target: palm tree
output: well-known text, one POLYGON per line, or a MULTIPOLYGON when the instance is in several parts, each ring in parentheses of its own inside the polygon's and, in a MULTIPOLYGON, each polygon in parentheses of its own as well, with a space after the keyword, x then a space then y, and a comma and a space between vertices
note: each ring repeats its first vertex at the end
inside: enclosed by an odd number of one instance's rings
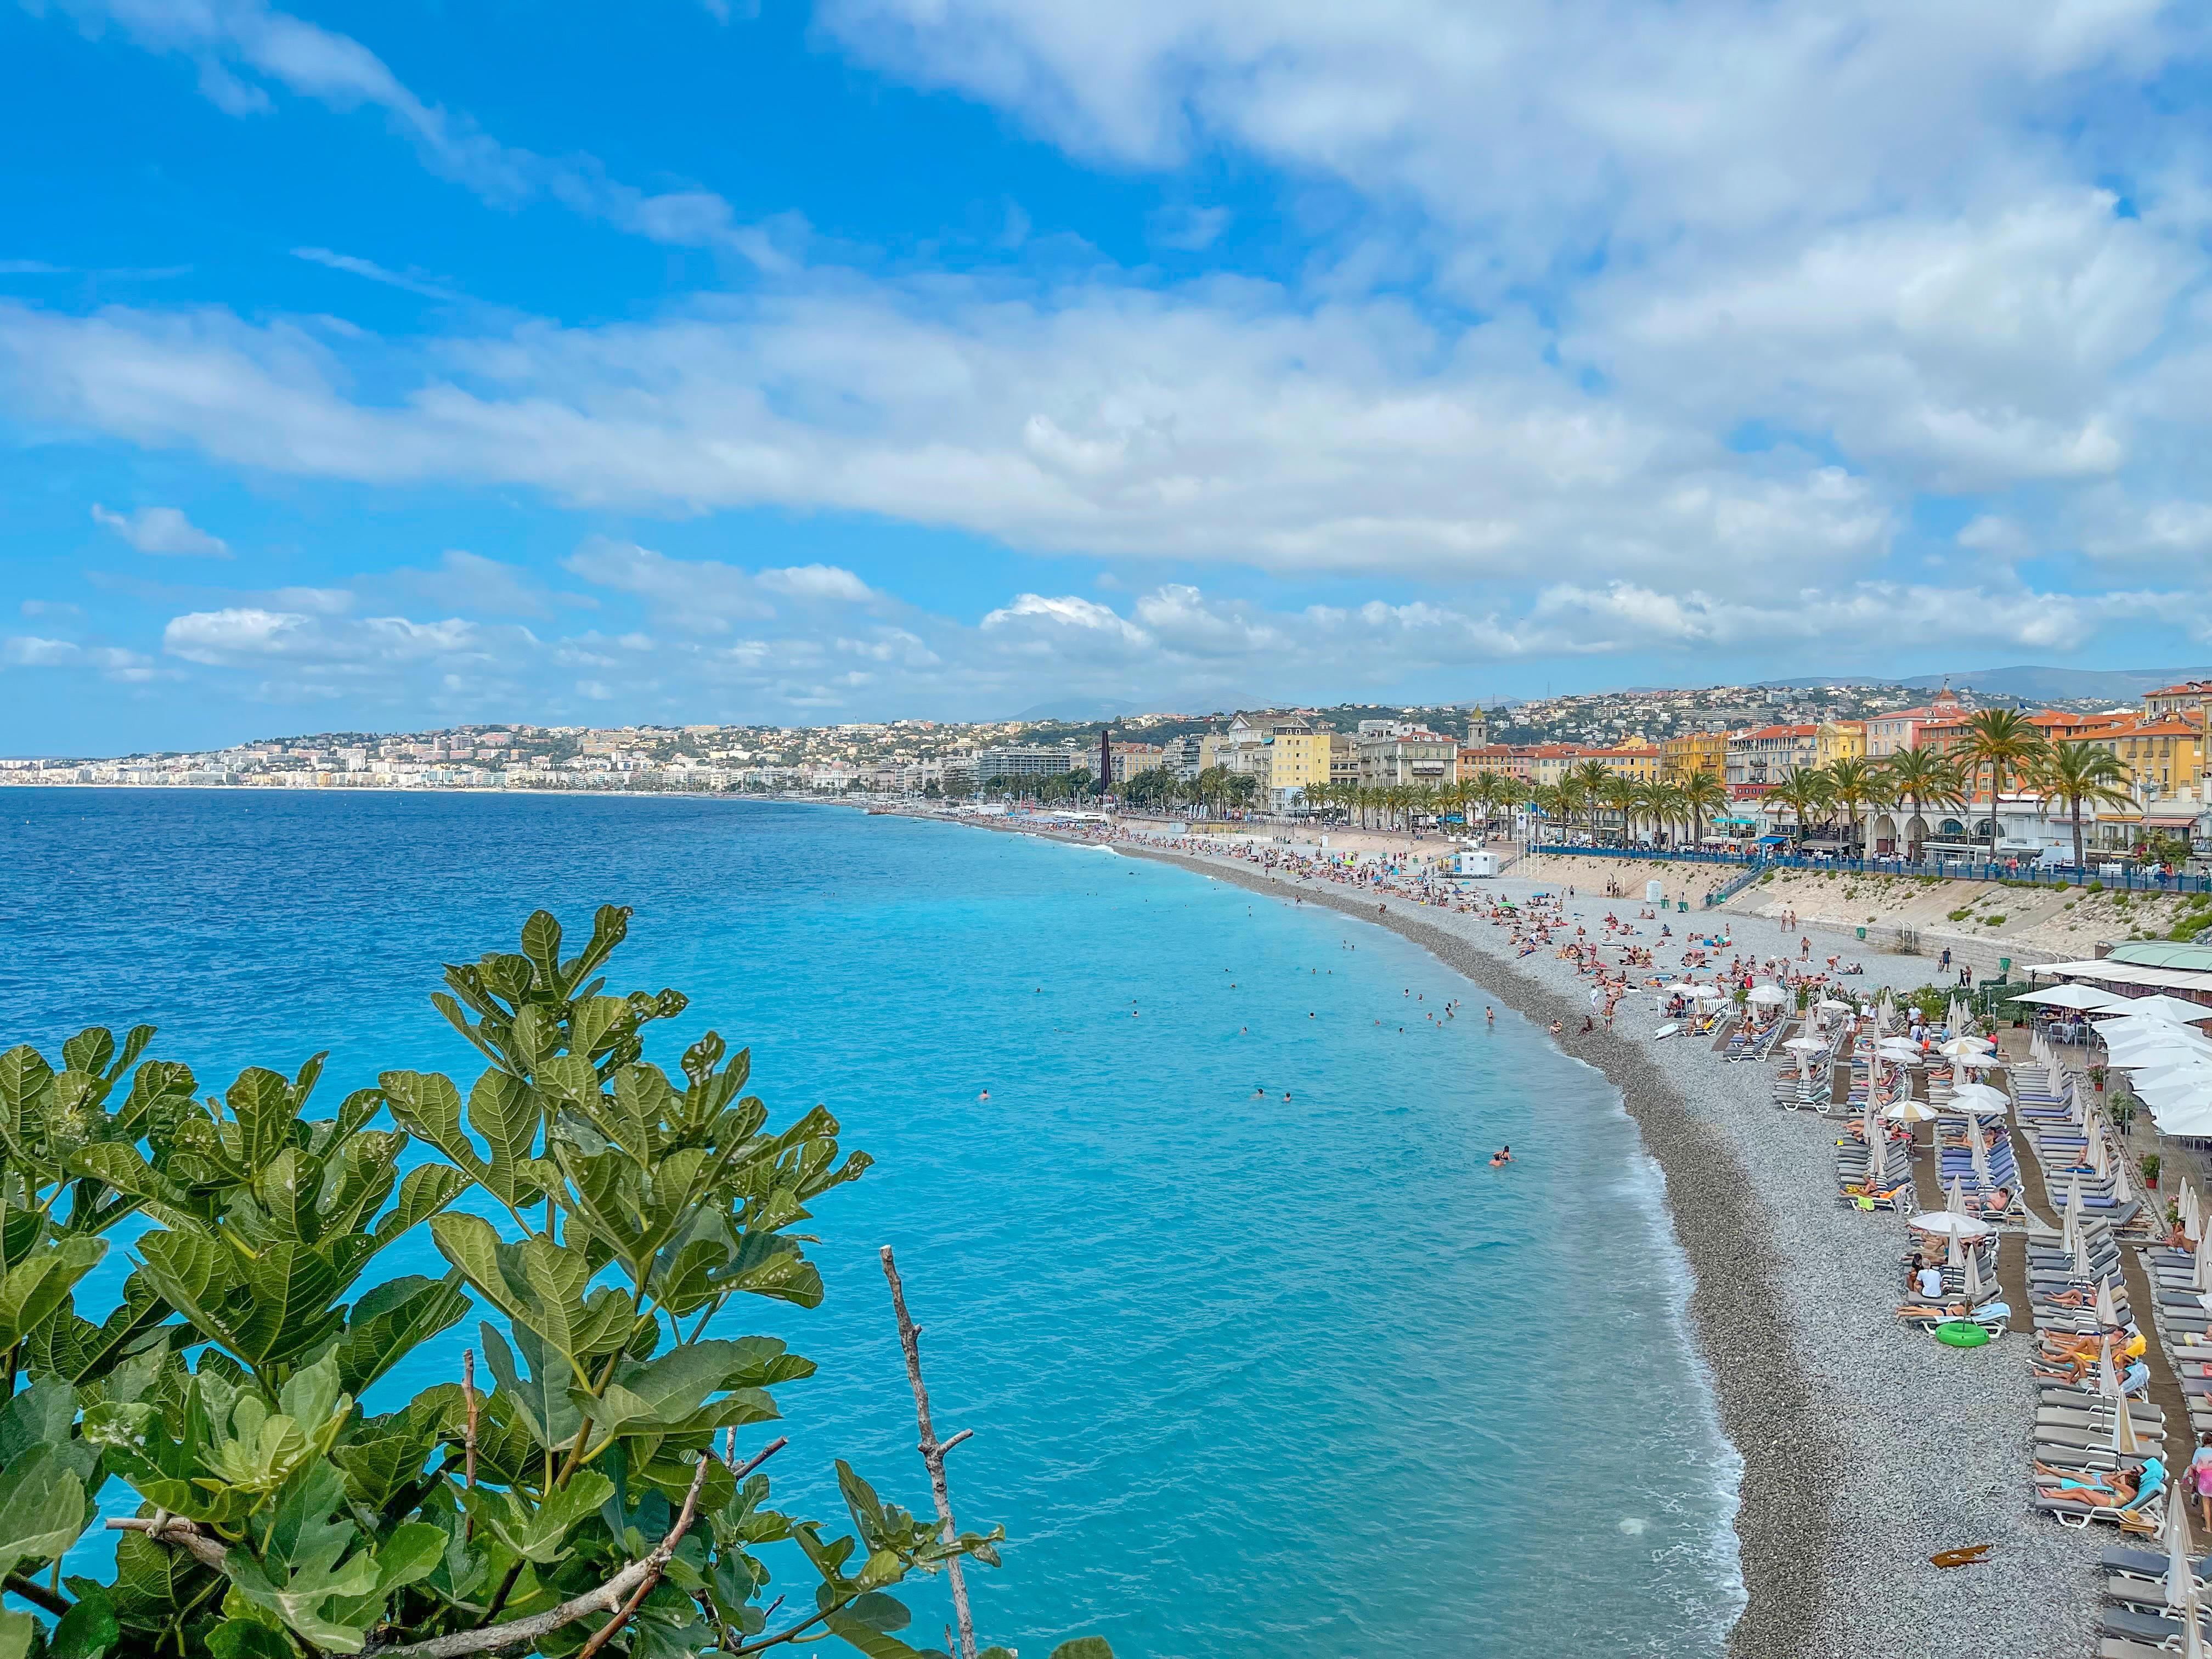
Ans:
POLYGON ((1855 847, 1857 842, 1857 821, 1859 809, 1871 803, 1876 793, 1877 769, 1861 757, 1844 757, 1826 769, 1830 796, 1835 805, 1843 808, 1847 817, 1847 844, 1855 847))
POLYGON ((1889 789, 1896 799, 1909 805, 1911 810, 1906 824, 1900 827, 1900 840, 1911 853, 1909 827, 1911 818, 1923 818, 1924 805, 1963 806, 1965 797, 1963 783, 1957 767, 1949 757, 1932 750, 1901 750, 1888 757, 1884 764, 1889 789))
POLYGON ((1797 841, 1802 844, 1808 813, 1821 810, 1832 798, 1826 776, 1817 768, 1800 768, 1768 792, 1769 798, 1790 808, 1796 819, 1797 841))
POLYGON ((1987 708, 1975 711, 1966 722, 1965 738, 1959 750, 1972 781, 1978 782, 1982 768, 1987 766, 1990 775, 1990 858, 1994 860, 1996 836, 1996 805, 2009 775, 2022 774, 2039 762, 2049 746, 2040 730, 2016 709, 1987 708))
POLYGON ((1562 786, 1553 784, 1535 784, 1529 787, 1525 800, 1531 811, 1545 819, 1547 824, 1568 816, 1568 809, 1562 786))
POLYGON ((2133 799, 2122 786, 2128 782, 2128 770, 2113 753, 2095 744, 2079 743, 2051 745, 2026 775, 2026 781, 2047 800, 2055 798, 2066 801, 2069 812, 2075 868, 2081 869, 2084 857, 2081 812, 2084 805, 2132 806, 2133 799))
POLYGON ((1732 799, 1726 787, 1717 776, 1709 771, 1699 769, 1691 773, 1681 787, 1682 803, 1696 839, 1702 839, 1701 824, 1709 827, 1713 816, 1730 805, 1732 799))
POLYGON ((1495 771, 1486 769, 1477 772, 1474 777, 1462 785, 1468 801, 1482 809, 1483 817, 1482 836, 1487 839, 1492 819, 1499 803, 1501 794, 1500 785, 1504 781, 1495 771))
POLYGON ((1597 826, 1597 808, 1606 802, 1605 792, 1613 779, 1613 775, 1601 761, 1583 761, 1570 769, 1563 782, 1572 781, 1580 790, 1580 804, 1589 812, 1589 825, 1594 839, 1597 826))
POLYGON ((1629 815, 1637 800, 1637 787, 1630 779, 1610 774, 1593 789, 1594 795, 1619 817, 1622 844, 1626 845, 1629 838, 1629 815))

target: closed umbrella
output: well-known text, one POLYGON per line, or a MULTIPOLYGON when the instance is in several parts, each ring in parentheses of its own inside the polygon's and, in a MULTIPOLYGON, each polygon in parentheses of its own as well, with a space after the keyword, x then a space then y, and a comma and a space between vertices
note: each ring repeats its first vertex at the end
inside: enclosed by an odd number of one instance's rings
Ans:
MULTIPOLYGON (((2112 1449, 2117 1456, 2124 1458, 2136 1457, 2141 1455, 2140 1441, 2133 1425, 2133 1414, 2124 1400, 2114 1414, 2112 1449)), ((2109 1364, 2109 1348, 2106 1358, 2109 1364)))
POLYGON ((2077 1231, 2071 1240, 2072 1258, 2069 1267, 2069 1276, 2077 1282, 2086 1284, 2093 1281, 2094 1273, 2088 1253, 2086 1239, 2077 1231))
POLYGON ((2199 1291, 2212 1291, 2212 1249, 2200 1244, 2193 1255, 2193 1284, 2199 1291))
POLYGON ((2093 1125, 2087 1145, 2088 1159, 2091 1169, 2100 1177, 2109 1175, 2110 1156, 2100 1125, 2093 1125))
POLYGON ((1947 1195, 1946 1213, 1964 1216, 1966 1212, 1960 1178, 1954 1175, 1948 1187, 1947 1195))
POLYGON ((2115 1158, 2111 1173, 2114 1186, 2113 1196, 2116 1205, 2124 1207, 2134 1200, 2131 1182, 2127 1173, 2125 1158, 2115 1158))
POLYGON ((2103 1398, 2121 1402, 2119 1414, 2129 1415, 2114 1367, 2111 1342, 2108 1339, 2100 1345, 2099 1392, 2103 1398))
POLYGON ((2207 1645, 2201 1628, 2199 1600, 2193 1582, 2183 1603, 2181 1659, 2206 1659, 2207 1645))
POLYGON ((1980 1125, 1970 1121, 1967 1130, 1971 1164, 1979 1188, 1986 1192, 1991 1183, 1990 1173, 1980 1125))
POLYGON ((2181 1482, 2177 1481, 2169 1490, 2166 1525, 2167 1565, 2165 1585, 2165 1597, 2167 1607, 2178 1611, 2186 1606, 2195 1586, 2195 1569, 2187 1516, 2186 1502, 2181 1482))
POLYGON ((2094 1304, 2095 1316, 2100 1328, 2110 1328, 2117 1327, 2120 1322, 2118 1317, 2112 1281, 2108 1279, 2099 1284, 2094 1304))
POLYGON ((1967 1254, 1966 1260, 1966 1276, 1965 1285, 1967 1300, 1970 1306, 1978 1304, 1984 1290, 1984 1282, 1980 1273, 1980 1251, 1977 1249, 1967 1254))
POLYGON ((2063 1210, 2062 1230, 2063 1237, 2068 1244, 2078 1251, 2081 1245, 2080 1178, 2077 1173, 2073 1179, 2063 1210))

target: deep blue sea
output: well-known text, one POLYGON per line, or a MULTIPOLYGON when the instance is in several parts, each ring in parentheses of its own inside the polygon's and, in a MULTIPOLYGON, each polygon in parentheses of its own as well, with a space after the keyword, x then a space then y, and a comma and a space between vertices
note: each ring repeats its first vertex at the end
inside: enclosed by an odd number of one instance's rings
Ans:
MULTIPOLYGON (((975 1582, 981 1632, 1034 1657, 1068 1634, 1103 1633, 1123 1659, 1717 1653, 1741 1600, 1730 1525, 1736 1471, 1684 1327, 1685 1270, 1660 1211, 1660 1181, 1608 1085, 1506 1011, 1486 1026, 1482 993, 1390 933, 1115 853, 823 806, 691 799, 11 789, 1 794, 0 1046, 145 1020, 212 1091, 249 1062, 292 1070, 313 1050, 331 1050, 323 1109, 390 1066, 479 1070, 428 1001, 442 963, 513 946, 521 918, 543 904, 579 933, 602 901, 637 909, 609 989, 681 988, 693 1009, 654 1052, 665 1063, 706 1025, 753 1049, 752 1087, 780 1117, 825 1101, 878 1167, 820 1206, 821 1310, 740 1309, 727 1327, 784 1334, 822 1370, 781 1391, 793 1444, 770 1466, 780 1500, 836 1516, 830 1460, 847 1455, 899 1502, 930 1505, 877 1246, 895 1245, 918 1321, 939 1431, 975 1431, 951 1461, 960 1520, 1006 1527, 1006 1567, 975 1582)), ((421 1354, 393 1395, 454 1376, 473 1319, 421 1354)), ((934 1585, 911 1597, 933 1640, 945 1605, 934 1585)))

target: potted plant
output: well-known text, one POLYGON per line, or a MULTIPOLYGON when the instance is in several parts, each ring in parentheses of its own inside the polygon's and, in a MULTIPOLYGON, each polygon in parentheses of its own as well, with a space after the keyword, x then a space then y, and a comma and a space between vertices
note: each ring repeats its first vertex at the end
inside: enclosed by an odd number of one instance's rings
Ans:
POLYGON ((2105 1090, 2106 1080, 2106 1068, 2101 1065, 2093 1065, 2087 1069, 2087 1073, 2094 1088, 2100 1093, 2105 1090))
POLYGON ((2147 1189, 2154 1190, 2157 1189, 2161 1165, 2160 1158, 2156 1154, 2145 1154, 2139 1159, 2139 1165, 2142 1183, 2147 1189))

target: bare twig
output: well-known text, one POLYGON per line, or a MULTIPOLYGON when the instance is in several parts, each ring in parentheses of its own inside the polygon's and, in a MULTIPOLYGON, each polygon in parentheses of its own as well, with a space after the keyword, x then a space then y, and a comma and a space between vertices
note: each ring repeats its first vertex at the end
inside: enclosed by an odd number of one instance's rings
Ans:
POLYGON ((647 1559, 647 1570, 620 1610, 594 1633, 577 1654, 574 1659, 592 1659, 629 1620, 646 1597, 658 1583, 669 1560, 696 1516, 699 1496, 709 1469, 718 1462, 709 1454, 702 1454, 684 1503, 673 1527, 647 1559))
POLYGON ((478 1397, 475 1384, 475 1353, 471 1348, 465 1351, 463 1387, 466 1413, 465 1439, 465 1480, 466 1487, 473 1491, 477 1483, 477 1460, 478 1423, 478 1397))
POLYGON ((106 1524, 108 1530, 143 1532, 158 1543, 185 1549, 206 1566, 221 1572, 227 1558, 227 1547, 190 1520, 162 1512, 148 1518, 129 1517, 110 1518, 106 1524))
POLYGON ((15 1571, 9 1571, 4 1576, 4 1589, 21 1596, 43 1610, 58 1617, 65 1615, 75 1604, 67 1598, 15 1571))
MULTIPOLYGON (((952 1443, 939 1443, 934 1432, 927 1394, 921 1373, 919 1350, 920 1328, 909 1316, 891 1247, 884 1245, 878 1251, 893 1301, 909 1381, 915 1401, 920 1437, 918 1449, 929 1472, 943 1541, 951 1545, 957 1536, 945 1467, 945 1454, 950 1445, 967 1437, 969 1431, 955 1436, 952 1443)), ((960 1659, 975 1659, 973 1620, 959 1558, 955 1554, 946 1563, 960 1641, 960 1659)))

